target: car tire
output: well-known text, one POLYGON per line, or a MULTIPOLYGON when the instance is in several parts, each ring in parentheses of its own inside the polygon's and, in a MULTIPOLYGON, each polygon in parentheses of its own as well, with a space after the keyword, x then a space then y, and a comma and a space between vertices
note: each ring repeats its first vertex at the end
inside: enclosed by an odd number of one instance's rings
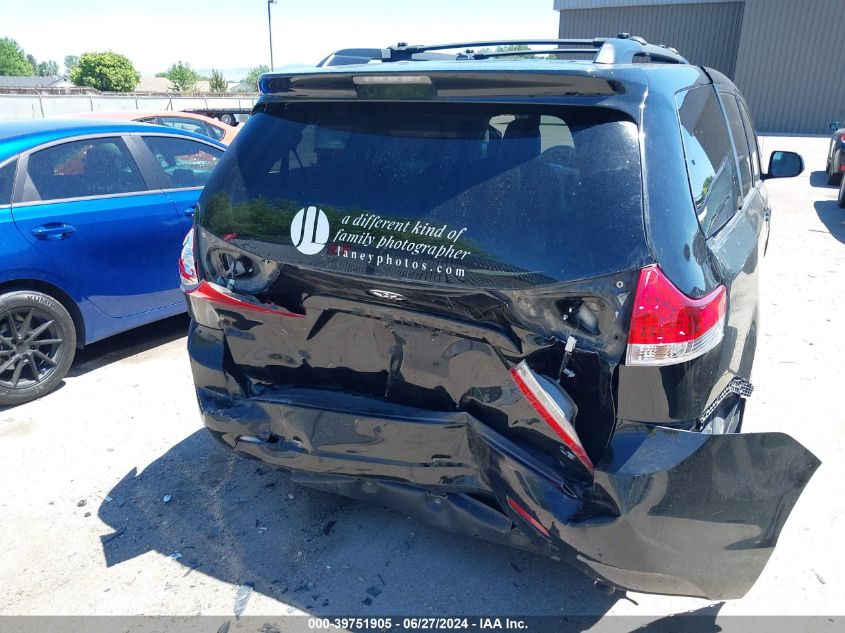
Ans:
POLYGON ((832 172, 829 167, 828 171, 827 184, 830 185, 838 185, 843 181, 841 172, 832 172))
POLYGON ((31 401, 53 390, 67 374, 75 354, 77 336, 72 318, 63 305, 53 297, 36 291, 20 290, 0 294, 0 405, 16 405, 31 401))
POLYGON ((842 178, 840 184, 838 196, 838 204, 839 208, 845 208, 845 178, 842 178))
POLYGON ((219 120, 223 123, 232 126, 234 126, 236 123, 234 115, 228 114, 223 114, 219 116, 219 120))

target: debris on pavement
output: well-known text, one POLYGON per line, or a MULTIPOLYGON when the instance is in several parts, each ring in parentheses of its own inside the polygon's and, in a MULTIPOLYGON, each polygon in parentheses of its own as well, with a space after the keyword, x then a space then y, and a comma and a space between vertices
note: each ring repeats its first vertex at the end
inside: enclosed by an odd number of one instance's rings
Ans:
POLYGON ((182 556, 181 552, 175 551, 171 553, 169 557, 175 560, 179 560, 182 556))
POLYGON ((382 590, 375 586, 371 586, 366 590, 368 594, 369 594, 374 597, 378 597, 382 592, 382 590))
POLYGON ((164 503, 167 503, 171 501, 172 497, 170 494, 165 494, 162 499, 164 503))
POLYGON ((234 608, 234 613, 236 617, 240 617, 245 610, 254 587, 254 583, 244 583, 238 587, 235 599, 234 608))
POLYGON ((368 597, 363 600, 362 599, 362 604, 367 605, 371 605, 372 603, 372 598, 368 597))
POLYGON ((77 507, 84 507, 87 503, 88 502, 84 499, 77 501, 77 507))

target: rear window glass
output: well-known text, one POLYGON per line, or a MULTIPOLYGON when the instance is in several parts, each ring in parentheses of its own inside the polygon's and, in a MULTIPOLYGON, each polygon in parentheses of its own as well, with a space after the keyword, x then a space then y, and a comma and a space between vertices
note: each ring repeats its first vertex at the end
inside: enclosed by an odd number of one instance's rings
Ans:
POLYGON ((251 118, 210 179, 202 197, 200 223, 216 235, 227 235, 243 248, 283 262, 363 275, 504 287, 587 277, 635 266, 643 250, 642 189, 636 125, 617 112, 601 108, 396 102, 392 103, 276 104, 251 118))
POLYGON ((143 140, 153 155, 158 168, 157 175, 163 189, 199 187, 206 183, 223 151, 206 144, 190 139, 172 136, 143 136, 143 140))

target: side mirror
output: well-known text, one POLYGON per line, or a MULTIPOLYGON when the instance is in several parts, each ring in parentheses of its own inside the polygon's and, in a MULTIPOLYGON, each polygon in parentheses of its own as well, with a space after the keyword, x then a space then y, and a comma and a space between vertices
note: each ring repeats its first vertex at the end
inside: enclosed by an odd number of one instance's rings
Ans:
POLYGON ((832 132, 835 132, 842 127, 841 123, 839 121, 835 121, 831 123, 829 127, 832 132))
POLYGON ((799 153, 788 151, 776 151, 771 154, 769 163, 768 172, 765 176, 766 179, 773 178, 786 178, 798 176, 804 171, 804 161, 799 153))

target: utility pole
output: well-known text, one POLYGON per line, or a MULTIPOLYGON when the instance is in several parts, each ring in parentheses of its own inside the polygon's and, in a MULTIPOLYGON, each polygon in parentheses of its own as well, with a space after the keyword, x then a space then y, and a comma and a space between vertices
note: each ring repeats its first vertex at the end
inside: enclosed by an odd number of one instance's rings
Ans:
POLYGON ((276 4, 277 0, 267 0, 268 24, 269 39, 270 55, 270 70, 273 71, 274 69, 273 51, 272 34, 271 8, 271 4, 276 4))

